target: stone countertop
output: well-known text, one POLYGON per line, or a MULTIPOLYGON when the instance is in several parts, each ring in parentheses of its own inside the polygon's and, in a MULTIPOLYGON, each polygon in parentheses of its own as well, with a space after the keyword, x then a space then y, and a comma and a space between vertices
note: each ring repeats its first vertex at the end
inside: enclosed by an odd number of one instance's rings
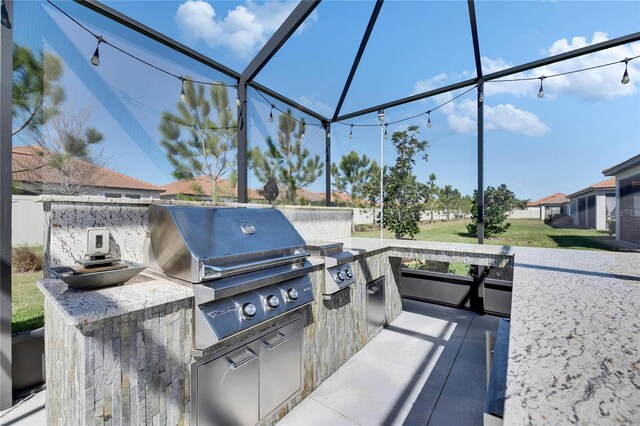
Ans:
POLYGON ((369 252, 424 249, 452 252, 484 253, 498 255, 515 255, 514 275, 504 425, 581 423, 586 424, 640 424, 640 254, 632 253, 537 248, 395 240, 382 240, 371 238, 350 238, 341 241, 360 255, 369 252))
MULTIPOLYGON (((91 290, 77 290, 69 287, 62 280, 50 278, 39 280, 37 284, 45 298, 55 303, 67 320, 68 324, 80 327, 94 322, 193 297, 193 292, 191 288, 166 279, 154 273, 145 271, 123 285, 114 286, 91 290)), ((324 258, 310 257, 309 262, 315 267, 319 267, 324 264, 324 258)))
POLYGON ((47 300, 53 302, 60 310, 70 325, 81 327, 91 323, 121 315, 193 297, 193 292, 191 288, 154 276, 146 275, 144 272, 123 285, 107 287, 93 290, 78 290, 70 288, 62 281, 58 279, 40 279, 37 284, 47 300))
POLYGON ((504 424, 509 425, 534 424, 640 424, 640 254, 594 251, 522 248, 516 247, 512 308, 504 424))
POLYGON ((471 264, 475 264, 487 266, 503 266, 513 258, 513 251, 511 247, 506 246, 451 243, 424 241, 387 239, 381 240, 377 238, 364 238, 352 237, 335 241, 344 243, 344 248, 354 254, 355 258, 368 254, 374 254, 389 250, 391 256, 408 257, 419 254, 421 258, 438 261, 456 261, 471 264))

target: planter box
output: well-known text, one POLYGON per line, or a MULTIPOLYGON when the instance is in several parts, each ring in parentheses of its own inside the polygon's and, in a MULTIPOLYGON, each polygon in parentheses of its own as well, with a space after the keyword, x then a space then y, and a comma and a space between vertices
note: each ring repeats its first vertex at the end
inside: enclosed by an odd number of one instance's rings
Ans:
POLYGON ((12 337, 12 382, 14 394, 45 382, 45 360, 44 337, 44 327, 38 329, 17 334, 12 337))
MULTIPOLYGON (((470 309, 471 289, 474 282, 474 277, 443 273, 402 268, 402 296, 404 297, 466 309, 470 309)), ((486 278, 485 282, 484 299, 484 312, 506 316, 510 316, 511 308, 511 296, 512 282, 486 278)))

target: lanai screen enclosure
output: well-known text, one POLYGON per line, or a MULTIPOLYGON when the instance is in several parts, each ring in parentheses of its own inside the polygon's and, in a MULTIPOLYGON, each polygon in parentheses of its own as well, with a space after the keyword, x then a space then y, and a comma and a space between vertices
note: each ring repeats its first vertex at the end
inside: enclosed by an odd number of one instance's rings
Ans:
MULTIPOLYGON (((325 205, 331 205, 332 130, 340 127, 350 129, 350 137, 354 127, 366 126, 379 128, 382 142, 387 125, 402 122, 405 118, 391 122, 385 121, 384 111, 407 104, 460 90, 475 91, 477 115, 477 163, 478 243, 483 244, 484 135, 484 89, 486 83, 507 79, 516 74, 634 42, 640 40, 640 31, 494 72, 484 73, 482 62, 482 40, 479 36, 474 0, 466 1, 468 26, 476 74, 444 86, 352 111, 344 110, 345 103, 378 18, 384 14, 383 0, 370 1, 370 16, 358 45, 343 86, 335 89, 340 93, 336 107, 330 114, 317 112, 312 106, 297 102, 256 81, 263 69, 319 6, 321 0, 302 0, 298 4, 243 70, 234 70, 162 34, 107 6, 95 1, 76 1, 79 5, 117 25, 123 26, 143 37, 170 49, 179 57, 187 58, 203 70, 212 69, 223 76, 220 82, 203 82, 208 85, 226 85, 235 98, 237 125, 226 130, 237 132, 237 200, 246 204, 249 200, 250 141, 248 119, 252 112, 248 98, 251 91, 266 102, 271 114, 275 108, 285 114, 284 108, 293 108, 316 121, 308 123, 295 119, 298 125, 313 127, 323 131, 321 150, 324 154, 325 205), (354 124, 354 119, 377 112, 380 120, 365 124, 354 124)), ((1 252, 0 275, 1 296, 0 305, 0 409, 11 407, 12 397, 11 374, 11 273, 12 131, 12 61, 13 33, 22 22, 14 22, 14 0, 2 0, 2 26, 0 36, 0 113, 0 248, 1 252)), ((150 62, 130 52, 117 41, 102 36, 88 28, 65 11, 75 4, 48 1, 57 12, 58 25, 80 27, 88 38, 95 37, 96 51, 91 61, 95 66, 100 64, 100 48, 109 45, 134 60, 176 79, 176 84, 184 93, 185 82, 197 83, 201 82, 171 71, 167 66, 150 62)), ((443 103, 419 114, 431 122, 431 112, 441 107, 443 103)), ((540 80, 540 96, 543 96, 543 80, 554 76, 541 76, 530 80, 540 80)), ((619 59, 625 66, 636 57, 619 59)), ((397 66, 411 66, 411 57, 406 57, 406 63, 397 66)), ((293 75, 295 79, 305 80, 305 75, 293 75)), ((428 46, 424 52, 415 52, 419 55, 428 53, 428 46)), ((309 87, 317 82, 308 81, 309 87)))

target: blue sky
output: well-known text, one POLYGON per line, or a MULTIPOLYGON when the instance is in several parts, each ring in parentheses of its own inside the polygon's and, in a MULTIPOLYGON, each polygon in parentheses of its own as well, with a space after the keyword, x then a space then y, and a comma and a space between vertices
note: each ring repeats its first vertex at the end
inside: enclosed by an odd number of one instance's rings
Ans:
MULTIPOLYGON (((538 83, 487 83, 485 102, 485 181, 487 185, 507 184, 521 198, 537 199, 555 192, 570 193, 603 179, 601 170, 640 152, 640 58, 629 63, 630 84, 620 85, 624 64, 545 81, 545 98, 536 98, 538 83)), ((69 108, 90 112, 89 122, 104 132, 103 150, 111 168, 160 185, 172 181, 171 169, 159 144, 159 112, 174 109, 180 92, 180 83, 105 46, 101 47, 101 67, 92 67, 88 61, 95 47, 95 39, 45 3, 17 2, 15 10, 15 42, 50 50, 63 57, 69 108)), ((342 111, 349 112, 475 76, 466 1, 386 1, 342 111)), ((489 72, 640 30, 640 2, 632 1, 476 1, 483 69, 489 72)), ((371 1, 325 1, 256 78, 259 82, 323 114, 332 114, 373 6, 371 1)), ((119 1, 106 4, 240 72, 296 4, 289 2, 188 1, 119 1)), ((415 168, 421 179, 435 172, 441 185, 451 184, 468 194, 476 187, 476 156, 475 91, 471 92, 431 114, 433 126, 427 130, 424 117, 388 128, 390 133, 411 124, 421 125, 421 135, 430 142, 429 161, 415 168)), ((57 3, 84 24, 117 45, 179 75, 206 80, 233 82, 195 61, 186 59, 71 2, 57 3)), ((355 127, 353 139, 348 140, 349 126, 334 125, 332 133, 334 161, 353 149, 379 161, 379 129, 355 127)), ((640 42, 524 74, 536 76, 572 70, 640 55, 640 42)), ((250 144, 262 146, 266 137, 277 130, 268 120, 269 107, 255 92, 251 97, 250 144)), ((443 96, 387 110, 389 122, 425 111, 451 98, 451 94, 443 96)), ((323 159, 324 139, 321 130, 310 128, 304 144, 323 159)), ((373 113, 347 122, 364 124, 378 121, 373 113)), ((385 144, 385 165, 395 158, 390 139, 385 144)), ((324 176, 309 188, 323 192, 324 176)), ((251 175, 250 186, 261 186, 251 175)))

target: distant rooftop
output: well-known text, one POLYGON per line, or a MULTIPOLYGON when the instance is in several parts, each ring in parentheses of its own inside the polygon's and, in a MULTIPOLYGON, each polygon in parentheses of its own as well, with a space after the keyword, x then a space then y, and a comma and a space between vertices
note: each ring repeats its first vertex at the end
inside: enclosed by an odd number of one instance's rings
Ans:
POLYGON ((12 179, 16 181, 35 184, 71 184, 95 187, 157 191, 162 191, 162 188, 147 182, 80 159, 69 159, 70 164, 77 172, 66 176, 59 170, 49 165, 46 150, 38 146, 30 145, 28 146, 17 146, 12 148, 12 179))
POLYGON ((588 187, 582 189, 574 193, 569 195, 568 198, 572 198, 592 190, 598 190, 615 189, 616 183, 615 177, 610 178, 594 184, 588 187))
POLYGON ((569 202, 566 194, 562 193, 555 193, 553 194, 538 200, 527 203, 527 206, 532 206, 530 207, 543 205, 560 204, 564 204, 569 202))
POLYGON ((601 172, 606 176, 613 176, 630 168, 635 166, 640 165, 640 154, 637 155, 626 160, 616 165, 610 167, 606 169, 601 172))

